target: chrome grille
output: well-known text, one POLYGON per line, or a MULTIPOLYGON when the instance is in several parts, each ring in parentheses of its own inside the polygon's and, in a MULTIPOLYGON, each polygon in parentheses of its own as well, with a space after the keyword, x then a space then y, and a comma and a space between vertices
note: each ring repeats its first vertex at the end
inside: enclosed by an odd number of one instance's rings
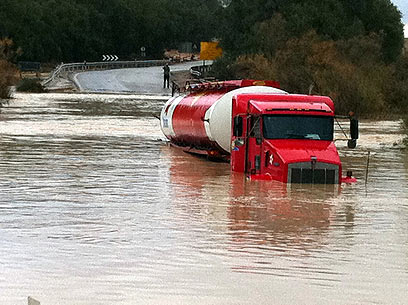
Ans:
POLYGON ((321 184, 339 184, 339 169, 338 165, 327 163, 317 162, 313 164, 310 162, 300 162, 296 163, 292 163, 288 165, 288 183, 321 184))

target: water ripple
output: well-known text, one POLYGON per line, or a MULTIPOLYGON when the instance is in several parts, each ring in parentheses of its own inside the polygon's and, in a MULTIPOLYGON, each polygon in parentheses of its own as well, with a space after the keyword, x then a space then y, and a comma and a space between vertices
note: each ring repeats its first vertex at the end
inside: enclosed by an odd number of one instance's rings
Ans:
POLYGON ((375 122, 363 121, 358 148, 351 153, 343 142, 338 142, 344 168, 351 169, 359 180, 357 184, 338 187, 316 186, 287 186, 276 182, 246 181, 240 174, 232 174, 228 164, 208 162, 186 154, 167 146, 154 115, 160 111, 163 101, 130 96, 57 94, 17 94, 15 99, 2 109, 0 115, 0 267, 0 298, 5 305, 23 303, 28 295, 36 297, 44 304, 268 304, 397 304, 408 298, 406 287, 408 276, 407 252, 408 206, 408 152, 396 148, 402 136, 399 121, 375 122), (371 154, 368 179, 365 183, 368 150, 371 154))

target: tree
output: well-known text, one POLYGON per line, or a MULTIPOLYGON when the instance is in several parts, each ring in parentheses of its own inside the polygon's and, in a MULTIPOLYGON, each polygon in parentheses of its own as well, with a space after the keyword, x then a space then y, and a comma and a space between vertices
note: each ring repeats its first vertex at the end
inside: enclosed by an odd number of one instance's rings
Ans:
POLYGON ((249 54, 259 52, 259 46, 263 44, 262 39, 274 39, 274 29, 270 19, 278 12, 282 17, 278 30, 282 33, 287 32, 289 37, 299 37, 312 30, 325 39, 330 39, 335 41, 373 33, 379 35, 382 40, 382 59, 388 63, 393 62, 397 59, 401 52, 403 44, 403 26, 401 22, 401 14, 389 0, 288 0, 284 1, 276 0, 255 0, 251 1, 239 0, 232 0, 231 4, 224 10, 224 23, 220 35, 222 46, 226 52, 236 57, 243 54, 249 54), (254 31, 253 24, 257 24, 254 32, 259 34, 259 29, 268 28, 268 31, 263 31, 264 35, 252 35, 254 31), (283 23, 284 27, 282 32, 283 23))
POLYGON ((287 29, 287 22, 281 14, 277 13, 272 16, 274 17, 259 23, 255 24, 252 29, 252 39, 256 52, 260 52, 269 58, 273 57, 277 51, 283 47, 288 39, 289 39, 290 35, 287 29))
POLYGON ((99 60, 102 54, 115 54, 124 59, 133 59, 140 51, 140 47, 146 47, 148 57, 162 57, 164 48, 177 47, 180 42, 190 41, 197 42, 215 37, 219 18, 215 17, 222 7, 219 1, 215 0, 99 0, 74 0, 70 1, 58 0, 1 0, 0 5, 0 35, 10 37, 25 51, 20 60, 49 62, 95 60, 99 60))

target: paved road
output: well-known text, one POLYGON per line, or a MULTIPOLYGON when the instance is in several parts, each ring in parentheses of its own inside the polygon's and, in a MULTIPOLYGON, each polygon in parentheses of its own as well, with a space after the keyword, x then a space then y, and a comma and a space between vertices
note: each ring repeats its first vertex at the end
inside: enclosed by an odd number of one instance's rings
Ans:
MULTIPOLYGON (((75 75, 75 80, 81 91, 98 92, 134 92, 144 94, 169 95, 171 94, 171 89, 163 88, 163 70, 161 66, 157 67, 135 68, 98 71, 92 71, 79 73, 75 75)), ((188 70, 193 66, 199 65, 203 62, 197 61, 193 62, 188 62, 180 64, 171 65, 171 71, 177 71, 188 70)))

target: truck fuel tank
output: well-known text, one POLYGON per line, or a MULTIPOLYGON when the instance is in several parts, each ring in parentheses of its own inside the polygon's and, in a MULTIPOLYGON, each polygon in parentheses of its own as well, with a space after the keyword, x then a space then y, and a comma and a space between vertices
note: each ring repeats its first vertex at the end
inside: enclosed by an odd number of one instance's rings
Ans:
MULTIPOLYGON (((240 85, 232 86, 228 86, 230 82, 222 82, 226 86, 220 85, 214 90, 196 90, 184 95, 173 97, 169 99, 162 109, 160 117, 162 132, 173 144, 206 153, 206 151, 217 151, 223 154, 230 154, 230 147, 232 111, 232 100, 233 96, 243 93, 268 93, 287 94, 286 92, 277 88, 270 86, 251 86, 247 85, 242 87, 240 85)), ((279 85, 273 81, 274 86, 279 85)))

